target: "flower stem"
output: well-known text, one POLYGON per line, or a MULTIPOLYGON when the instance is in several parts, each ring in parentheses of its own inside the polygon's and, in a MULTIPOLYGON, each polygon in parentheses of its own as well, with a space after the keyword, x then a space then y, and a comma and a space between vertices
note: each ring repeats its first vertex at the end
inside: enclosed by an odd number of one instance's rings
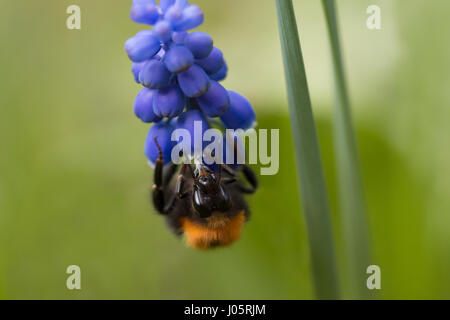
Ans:
POLYGON ((350 284, 349 288, 350 298, 363 298, 368 297, 368 291, 366 285, 366 269, 370 264, 370 248, 363 187, 356 140, 352 123, 352 118, 348 93, 346 83, 340 45, 336 11, 334 0, 322 0, 328 29, 334 70, 336 99, 335 100, 335 122, 334 126, 335 148, 337 160, 337 171, 338 175, 340 207, 345 246, 347 280, 350 284))
POLYGON ((287 85, 291 123, 293 134, 300 194, 307 227, 316 296, 320 299, 338 299, 339 295, 332 227, 327 193, 314 121, 304 65, 292 0, 276 0, 281 41, 287 85))

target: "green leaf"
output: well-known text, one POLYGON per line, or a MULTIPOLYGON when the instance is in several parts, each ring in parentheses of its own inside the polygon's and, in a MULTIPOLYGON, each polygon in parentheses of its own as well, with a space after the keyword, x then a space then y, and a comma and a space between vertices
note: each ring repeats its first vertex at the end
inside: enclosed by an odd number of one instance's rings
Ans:
POLYGON ((287 84, 291 124, 292 128, 300 193, 308 234, 316 295, 320 299, 338 299, 339 295, 332 227, 327 193, 320 155, 316 130, 311 105, 301 48, 293 6, 291 0, 276 0, 280 34, 285 70, 287 84))
POLYGON ((368 290, 366 286, 366 268, 371 264, 371 259, 366 212, 363 187, 358 156, 357 145, 353 127, 349 98, 346 84, 340 44, 336 12, 334 0, 322 0, 329 34, 334 71, 336 90, 334 129, 336 161, 339 187, 339 200, 346 260, 346 275, 349 286, 349 298, 368 298, 368 290))

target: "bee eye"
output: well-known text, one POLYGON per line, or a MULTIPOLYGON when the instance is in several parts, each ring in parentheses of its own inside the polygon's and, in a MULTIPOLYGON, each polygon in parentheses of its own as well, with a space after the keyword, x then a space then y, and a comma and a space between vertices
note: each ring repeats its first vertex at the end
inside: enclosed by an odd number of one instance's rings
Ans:
POLYGON ((199 192, 206 193, 207 191, 205 184, 202 184, 202 183, 200 180, 199 183, 194 183, 194 190, 195 192, 199 192))

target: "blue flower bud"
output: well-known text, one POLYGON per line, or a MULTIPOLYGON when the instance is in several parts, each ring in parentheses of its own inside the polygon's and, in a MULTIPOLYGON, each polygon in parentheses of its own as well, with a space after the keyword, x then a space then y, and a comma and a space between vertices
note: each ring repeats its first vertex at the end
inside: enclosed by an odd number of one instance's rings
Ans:
POLYGON ((224 64, 220 71, 215 74, 209 76, 211 80, 220 81, 224 80, 227 76, 228 71, 228 67, 226 63, 224 63, 224 64))
POLYGON ((183 16, 183 12, 182 8, 179 7, 174 5, 175 6, 171 6, 166 12, 164 16, 164 19, 171 23, 174 26, 182 21, 183 16))
POLYGON ((210 87, 210 82, 209 78, 202 68, 194 64, 186 71, 178 74, 177 78, 181 89, 187 97, 198 97, 205 93, 210 87))
POLYGON ((167 42, 171 40, 172 32, 172 28, 171 24, 167 21, 163 20, 161 20, 154 26, 153 30, 158 38, 161 42, 167 42))
POLYGON ((175 3, 175 5, 183 9, 187 7, 188 5, 189 7, 189 3, 188 0, 176 0, 175 3))
POLYGON ((218 117, 224 114, 228 109, 230 105, 230 99, 227 90, 221 85, 217 81, 212 81, 209 89, 207 92, 197 99, 197 101, 202 111, 209 117, 218 117))
POLYGON ((178 7, 182 8, 182 9, 189 5, 189 2, 186 0, 160 0, 160 6, 161 10, 165 13, 169 8, 175 5, 178 7))
POLYGON ((157 116, 162 117, 167 117, 172 118, 177 116, 183 111, 185 103, 184 95, 176 84, 168 87, 158 90, 154 98, 153 107, 154 112, 157 116))
POLYGON ((185 39, 188 34, 187 32, 173 32, 172 35, 172 41, 176 44, 183 44, 185 40, 185 39))
POLYGON ((148 61, 142 61, 144 62, 137 63, 133 63, 131 69, 135 79, 136 83, 140 83, 139 80, 139 75, 141 71, 144 66, 148 61))
POLYGON ((213 40, 210 35, 203 32, 192 32, 186 36, 185 40, 185 44, 187 48, 191 51, 196 59, 203 59, 209 56, 213 49, 213 40))
POLYGON ((189 49, 184 46, 178 45, 174 46, 166 53, 164 61, 169 71, 174 73, 178 73, 183 72, 189 69, 193 65, 194 61, 194 57, 189 49))
POLYGON ((153 0, 133 0, 133 2, 130 13, 130 16, 132 20, 138 23, 154 25, 158 20, 160 15, 158 9, 156 2, 153 0))
POLYGON ((173 21, 174 29, 176 31, 185 31, 196 28, 202 24, 204 20, 204 16, 202 10, 196 5, 191 5, 187 7, 182 11, 182 18, 175 21, 173 21))
POLYGON ((156 91, 145 88, 143 88, 139 93, 136 98, 134 105, 134 111, 136 116, 144 122, 147 123, 153 122, 157 122, 162 119, 156 115, 153 110, 153 104, 154 98, 156 91))
POLYGON ((254 111, 249 101, 243 96, 236 92, 230 90, 228 91, 230 99, 230 107, 227 112, 223 114, 220 118, 227 128, 234 129, 242 129, 246 130, 255 126, 256 122, 256 116, 254 111))
POLYGON ((225 63, 223 56, 223 54, 221 50, 215 47, 214 47, 210 54, 207 58, 196 60, 196 64, 200 65, 207 73, 207 74, 211 75, 215 74, 221 70, 225 63))
POLYGON ((176 129, 185 129, 189 132, 190 136, 190 141, 184 141, 181 137, 178 142, 179 144, 180 142, 182 149, 186 152, 186 156, 189 155, 193 156, 196 151, 202 154, 204 148, 207 144, 203 140, 203 135, 206 130, 209 129, 209 125, 199 110, 191 110, 184 112, 178 117, 176 125, 176 129), (198 132, 195 130, 197 125, 198 132), (195 150, 197 146, 197 150, 195 150))
POLYGON ((171 155, 172 149, 176 142, 171 141, 171 135, 175 127, 175 121, 173 120, 171 121, 163 121, 156 123, 151 127, 146 139, 145 146, 145 154, 149 160, 150 164, 154 167, 159 156, 159 152, 157 146, 155 142, 155 137, 163 152, 163 156, 164 164, 168 164, 171 160, 171 155))
POLYGON ((174 5, 176 0, 160 0, 160 7, 163 13, 165 13, 168 9, 174 5))
POLYGON ((133 37, 127 40, 125 44, 125 49, 130 59, 134 62, 141 62, 145 60, 151 59, 160 49, 160 41, 152 31, 140 31, 133 37))
POLYGON ((139 78, 139 82, 146 87, 153 89, 159 89, 164 87, 169 84, 171 74, 167 69, 164 63, 158 60, 152 59, 143 67, 140 73, 139 78))

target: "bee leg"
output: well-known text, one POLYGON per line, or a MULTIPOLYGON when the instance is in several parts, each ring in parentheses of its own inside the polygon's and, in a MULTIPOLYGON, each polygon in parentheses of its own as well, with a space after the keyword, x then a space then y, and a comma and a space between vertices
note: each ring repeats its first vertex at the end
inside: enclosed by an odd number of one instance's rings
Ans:
POLYGON ((231 184, 236 182, 238 180, 235 178, 228 178, 220 180, 226 185, 231 184))
POLYGON ((230 167, 226 164, 222 164, 220 165, 221 169, 222 170, 232 177, 235 177, 236 175, 236 174, 235 170, 230 167))
POLYGON ((186 173, 186 172, 188 168, 190 172, 192 172, 192 168, 190 168, 190 164, 183 164, 182 168, 178 176, 175 191, 175 193, 178 198, 178 199, 182 199, 186 197, 188 193, 187 193, 183 191, 184 189, 185 179, 184 177, 186 173))
POLYGON ((152 190, 152 198, 154 206, 157 211, 162 214, 166 214, 167 212, 165 209, 166 205, 165 200, 164 190, 165 186, 163 183, 163 170, 164 166, 163 155, 162 150, 157 140, 157 137, 155 137, 155 142, 158 149, 159 153, 158 159, 156 160, 154 177, 154 184, 152 190))
POLYGON ((224 181, 229 180, 232 178, 236 178, 236 173, 234 169, 225 164, 220 164, 218 165, 218 169, 217 176, 219 181, 224 181), (224 172, 231 178, 224 178, 223 172, 224 172))
POLYGON ((170 213, 175 205, 176 201, 179 199, 184 199, 188 194, 187 192, 183 192, 185 180, 184 177, 185 173, 188 168, 192 174, 192 169, 189 164, 183 164, 182 168, 179 175, 178 176, 175 189, 176 189, 174 195, 173 193, 169 201, 165 206, 162 213, 166 214, 170 213))
POLYGON ((252 187, 248 187, 243 185, 239 185, 240 190, 244 193, 251 194, 255 192, 257 190, 258 186, 258 179, 256 175, 252 169, 248 166, 244 164, 243 166, 242 164, 242 171, 247 181, 251 186, 252 187))
MULTIPOLYGON (((170 185, 170 183, 172 180, 178 168, 178 165, 171 163, 167 169, 163 170, 164 174, 163 175, 163 189, 170 185)), ((172 210, 175 203, 175 197, 172 195, 168 203, 167 202, 166 204, 164 200, 164 207, 162 211, 158 210, 161 214, 167 214, 172 210)), ((159 194, 158 197, 160 196, 159 194)))
POLYGON ((169 185, 178 169, 178 165, 171 163, 167 169, 166 170, 163 177, 163 184, 164 186, 168 186, 169 185))

